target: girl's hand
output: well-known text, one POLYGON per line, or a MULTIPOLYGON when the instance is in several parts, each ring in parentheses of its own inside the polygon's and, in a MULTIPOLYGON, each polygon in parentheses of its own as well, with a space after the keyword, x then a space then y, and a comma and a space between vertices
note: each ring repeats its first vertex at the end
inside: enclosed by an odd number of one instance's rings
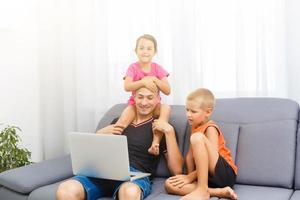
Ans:
POLYGON ((155 92, 155 94, 158 90, 157 86, 153 80, 153 77, 149 76, 147 76, 142 79, 141 80, 144 86, 146 87, 153 92, 155 92))
POLYGON ((170 183, 175 187, 181 188, 185 185, 191 183, 192 181, 188 175, 184 175, 183 174, 179 175, 173 176, 169 178, 168 178, 170 183))
POLYGON ((173 130, 173 127, 167 122, 160 120, 156 119, 156 121, 155 119, 152 125, 152 129, 155 130, 165 133, 169 133, 168 132, 173 130))

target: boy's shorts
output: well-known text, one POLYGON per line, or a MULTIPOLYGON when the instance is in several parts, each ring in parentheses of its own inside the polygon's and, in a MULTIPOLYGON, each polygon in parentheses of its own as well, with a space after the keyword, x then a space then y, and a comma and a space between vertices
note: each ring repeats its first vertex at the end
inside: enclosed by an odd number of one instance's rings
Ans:
MULTIPOLYGON (((108 197, 112 197, 117 200, 118 192, 122 183, 126 183, 123 181, 118 181, 102 179, 95 178, 78 175, 72 178, 80 182, 83 186, 85 190, 86 198, 86 200, 96 200, 101 197, 108 196, 108 197)), ((137 185, 138 185, 142 192, 141 195, 141 199, 143 199, 147 197, 151 192, 152 187, 152 183, 149 178, 150 177, 145 177, 140 179, 138 179, 131 182, 137 185)), ((135 172, 140 172, 132 167, 130 167, 130 171, 135 172)))
POLYGON ((213 176, 209 175, 208 180, 208 186, 211 188, 222 188, 228 186, 233 187, 234 183, 235 185, 236 176, 235 172, 225 159, 220 155, 219 156, 219 157, 215 167, 215 173, 213 176))

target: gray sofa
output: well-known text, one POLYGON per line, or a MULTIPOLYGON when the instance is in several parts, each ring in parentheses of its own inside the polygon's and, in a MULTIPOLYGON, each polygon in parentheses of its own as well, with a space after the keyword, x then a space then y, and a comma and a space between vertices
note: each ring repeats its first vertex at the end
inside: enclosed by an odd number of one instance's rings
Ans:
MULTIPOLYGON (((300 144, 299 105, 295 102, 287 99, 269 98, 234 98, 232 99, 217 99, 215 111, 212 118, 217 121, 223 131, 228 146, 231 150, 239 171, 237 178, 237 182, 234 188, 241 200, 270 200, 285 200, 289 199, 293 200, 300 199, 300 144)), ((62 181, 72 177, 70 158, 68 155, 53 160, 49 160, 42 162, 4 172, 0 174, 0 200, 49 200, 55 199, 55 194, 58 184, 62 181)), ((185 116, 185 108, 181 105, 172 105, 172 115, 170 121, 176 129, 180 149, 184 155, 187 153, 190 129, 185 116)), ((164 179, 170 175, 166 167, 164 159, 162 159, 159 164, 151 195, 146 199, 179 199, 179 196, 165 194, 164 186, 164 179)), ((120 114, 125 105, 119 104, 111 108, 99 122, 99 128, 109 124, 112 119, 120 114)))

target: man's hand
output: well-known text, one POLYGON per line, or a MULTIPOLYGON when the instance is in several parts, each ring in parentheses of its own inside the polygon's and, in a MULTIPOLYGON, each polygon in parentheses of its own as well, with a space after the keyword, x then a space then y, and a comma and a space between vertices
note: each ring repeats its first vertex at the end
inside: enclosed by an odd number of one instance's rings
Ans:
POLYGON ((124 128, 117 126, 116 127, 113 123, 112 125, 110 125, 96 131, 98 132, 95 133, 100 134, 114 134, 121 135, 124 129, 124 128))
POLYGON ((141 80, 144 86, 150 90, 155 93, 157 93, 158 90, 157 85, 156 86, 154 79, 155 81, 154 77, 150 76, 147 76, 145 77, 141 80))

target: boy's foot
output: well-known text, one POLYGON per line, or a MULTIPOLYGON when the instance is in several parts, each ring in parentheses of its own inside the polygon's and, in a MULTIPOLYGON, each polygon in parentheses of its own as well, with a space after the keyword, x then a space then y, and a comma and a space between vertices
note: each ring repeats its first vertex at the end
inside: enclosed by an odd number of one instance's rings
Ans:
POLYGON ((227 186, 227 187, 222 188, 218 188, 219 192, 219 196, 218 197, 230 199, 236 200, 237 199, 237 195, 234 191, 234 190, 227 186))
POLYGON ((153 155, 157 155, 155 156, 159 155, 159 144, 155 143, 154 145, 153 142, 151 146, 148 150, 148 153, 153 155))
POLYGON ((233 200, 238 200, 237 195, 231 187, 227 186, 228 187, 220 188, 211 188, 209 189, 211 194, 211 196, 215 196, 221 198, 225 198, 233 200))
POLYGON ((210 195, 208 191, 208 190, 199 189, 195 189, 195 190, 188 194, 182 197, 180 200, 208 200, 210 199, 210 195))

